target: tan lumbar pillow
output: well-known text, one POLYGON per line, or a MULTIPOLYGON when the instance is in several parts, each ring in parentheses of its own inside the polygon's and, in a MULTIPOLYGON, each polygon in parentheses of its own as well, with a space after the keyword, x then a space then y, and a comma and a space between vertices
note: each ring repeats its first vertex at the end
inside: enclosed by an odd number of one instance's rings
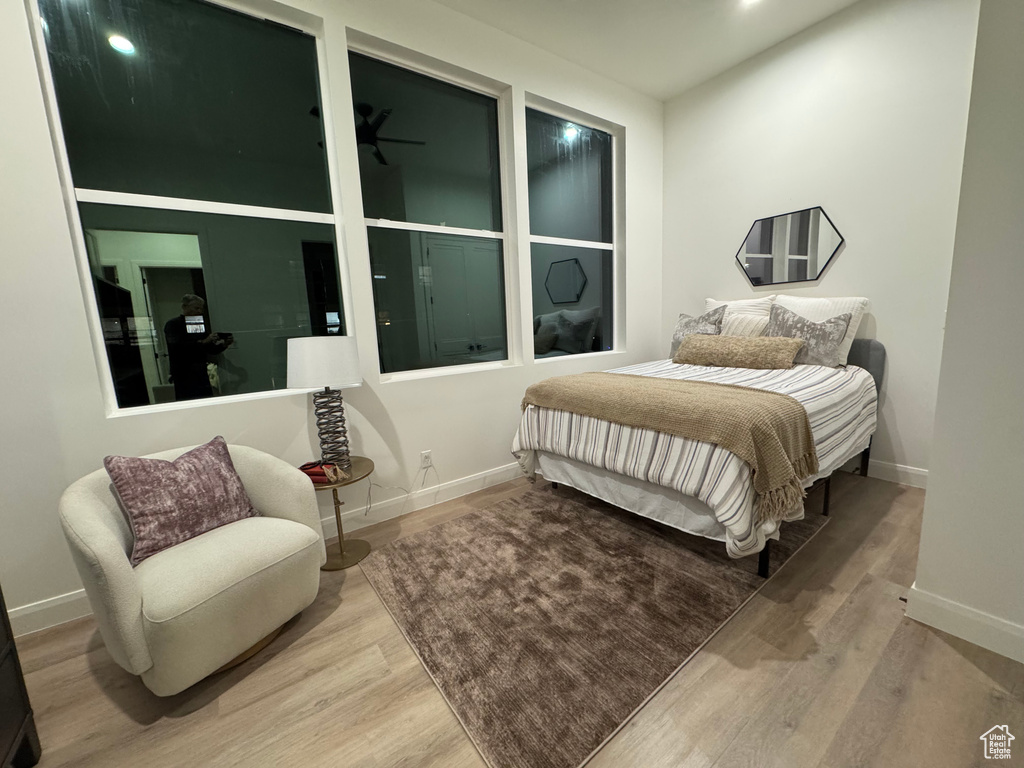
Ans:
POLYGON ((783 337, 755 337, 692 335, 683 338, 673 358, 673 363, 705 366, 759 369, 791 369, 796 356, 805 343, 803 339, 783 337))

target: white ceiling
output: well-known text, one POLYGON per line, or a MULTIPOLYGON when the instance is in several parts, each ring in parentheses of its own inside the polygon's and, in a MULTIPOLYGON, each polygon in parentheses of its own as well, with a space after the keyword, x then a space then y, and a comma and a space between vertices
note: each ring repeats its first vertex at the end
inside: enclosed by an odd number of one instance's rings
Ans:
POLYGON ((438 0, 438 2, 663 101, 742 62, 857 1, 858 0, 438 0))

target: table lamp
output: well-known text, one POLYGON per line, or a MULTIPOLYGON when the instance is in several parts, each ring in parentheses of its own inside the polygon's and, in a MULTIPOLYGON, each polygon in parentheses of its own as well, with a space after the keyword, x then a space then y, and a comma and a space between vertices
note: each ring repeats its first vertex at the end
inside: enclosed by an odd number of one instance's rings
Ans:
POLYGON ((313 394, 314 408, 321 450, 321 463, 334 465, 347 474, 352 470, 341 389, 360 386, 362 382, 360 371, 356 338, 351 336, 313 336, 287 339, 287 387, 295 389, 321 389, 313 394))

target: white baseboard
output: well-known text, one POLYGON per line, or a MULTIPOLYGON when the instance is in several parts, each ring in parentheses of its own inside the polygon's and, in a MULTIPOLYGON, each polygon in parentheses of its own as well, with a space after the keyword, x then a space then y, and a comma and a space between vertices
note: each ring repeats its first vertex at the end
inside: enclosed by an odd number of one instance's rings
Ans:
MULTIPOLYGON (((366 515, 366 505, 345 507, 341 515, 346 534, 367 526, 397 517, 523 476, 522 471, 516 462, 438 485, 428 486, 421 490, 416 490, 408 496, 403 495, 380 501, 372 501, 370 513, 366 515)), ((325 537, 330 538, 337 536, 337 526, 333 511, 321 518, 325 537)), ((374 493, 379 494, 381 489, 374 489, 374 493)))
POLYGON ((910 618, 938 629, 1017 661, 1024 663, 1024 625, 1017 624, 917 588, 916 582, 909 591, 906 615, 910 618))
MULTIPOLYGON (((429 486, 410 495, 374 502, 368 516, 365 505, 343 508, 342 518, 346 533, 417 510, 499 484, 523 476, 518 464, 513 463, 438 485, 429 486)), ((8 613, 15 637, 43 630, 91 614, 91 609, 83 588, 72 592, 11 609, 8 613)), ((337 535, 336 522, 332 511, 321 520, 325 535, 328 539, 337 535)), ((379 496, 381 490, 374 489, 379 496)))
POLYGON ((8 614, 14 636, 18 637, 35 632, 92 614, 84 589, 79 590, 8 610, 8 614))
MULTIPOLYGON (((923 489, 927 487, 928 470, 921 468, 887 462, 879 461, 872 459, 869 463, 868 472, 869 476, 888 481, 923 489)), ((859 472, 860 460, 858 456, 844 465, 843 469, 854 473, 859 472)))
POLYGON ((919 488, 927 488, 928 470, 921 468, 881 461, 870 460, 868 471, 869 476, 888 481, 919 488))

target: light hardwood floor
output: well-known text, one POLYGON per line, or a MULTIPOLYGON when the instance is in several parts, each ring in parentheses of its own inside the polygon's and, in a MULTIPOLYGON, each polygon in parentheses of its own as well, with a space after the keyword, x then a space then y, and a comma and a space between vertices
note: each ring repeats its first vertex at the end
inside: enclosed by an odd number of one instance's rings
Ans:
MULTIPOLYGON (((1018 736, 1017 758, 1001 765, 1024 765, 1024 666, 904 618, 901 600, 913 579, 924 492, 871 479, 839 474, 833 482, 832 519, 591 761, 592 768, 699 768, 836 766, 917 766, 933 768, 985 765, 978 736, 995 724, 1007 724, 1018 736)), ((471 743, 358 567, 324 574, 318 600, 260 655, 175 697, 159 700, 110 660, 90 618, 18 640, 44 751, 41 766, 147 766, 330 766, 334 768, 401 766, 476 767, 484 765, 471 743)), ((376 547, 526 490, 526 481, 515 481, 358 531, 376 547)), ((811 498, 808 510, 817 510, 821 499, 811 498)))

